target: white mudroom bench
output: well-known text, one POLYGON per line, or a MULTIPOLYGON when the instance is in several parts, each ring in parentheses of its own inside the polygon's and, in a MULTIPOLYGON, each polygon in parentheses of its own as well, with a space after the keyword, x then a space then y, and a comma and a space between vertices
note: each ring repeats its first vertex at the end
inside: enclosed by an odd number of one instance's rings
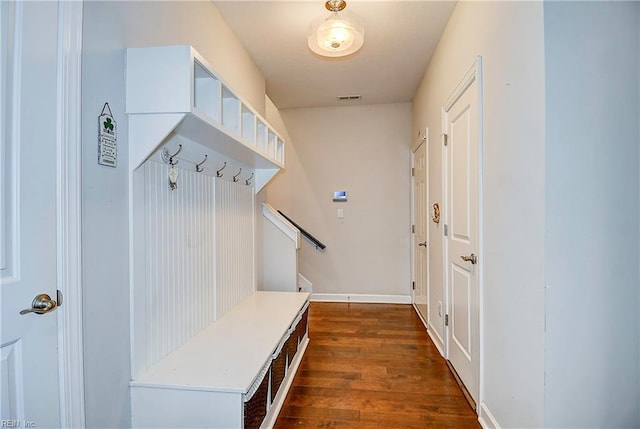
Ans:
POLYGON ((230 311, 131 381, 132 413, 132 427, 213 428, 230 429, 235 428, 252 429, 272 427, 308 343, 307 326, 309 294, 294 292, 272 292, 258 291, 248 297, 230 311))

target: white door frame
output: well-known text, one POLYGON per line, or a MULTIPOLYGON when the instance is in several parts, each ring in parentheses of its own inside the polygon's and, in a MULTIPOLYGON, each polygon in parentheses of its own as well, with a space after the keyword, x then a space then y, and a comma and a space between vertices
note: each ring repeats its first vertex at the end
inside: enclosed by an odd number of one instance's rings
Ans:
POLYGON ((58 4, 57 93, 56 174, 57 211, 56 215, 57 233, 56 263, 57 271, 57 288, 64 294, 63 303, 57 312, 60 409, 60 423, 62 427, 85 428, 83 345, 82 328, 83 323, 82 301, 81 220, 81 70, 83 2, 59 0, 58 4))
MULTIPOLYGON (((443 105, 442 110, 442 131, 443 139, 448 130, 447 113, 473 82, 477 82, 478 120, 478 157, 477 161, 478 187, 478 261, 477 265, 478 279, 478 350, 476 368, 478 387, 478 396, 476 406, 476 412, 480 412, 480 406, 483 401, 483 395, 484 375, 482 370, 484 358, 483 299, 484 283, 484 257, 483 208, 483 90, 482 57, 478 56, 471 67, 443 105)), ((444 252, 443 259, 444 264, 445 294, 447 313, 451 314, 449 298, 450 288, 450 280, 448 270, 446 266, 449 254, 448 239, 444 239, 443 248, 444 252)), ((450 225, 449 203, 447 194, 448 180, 448 174, 445 173, 443 182, 444 210, 443 216, 450 225)), ((445 357, 449 360, 449 347, 450 327, 445 325, 445 357)), ((448 148, 444 145, 443 158, 443 166, 447 169, 449 153, 448 148)))

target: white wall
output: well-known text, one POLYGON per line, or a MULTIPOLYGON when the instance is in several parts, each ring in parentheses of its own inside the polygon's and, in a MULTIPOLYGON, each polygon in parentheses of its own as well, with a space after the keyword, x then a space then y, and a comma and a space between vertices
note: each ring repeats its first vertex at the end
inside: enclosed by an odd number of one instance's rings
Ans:
MULTIPOLYGON (((433 139, 441 134, 441 109, 445 100, 480 54, 483 58, 484 124, 483 175, 483 225, 485 240, 479 256, 484 267, 483 348, 481 401, 483 419, 488 409, 502 427, 541 427, 543 423, 544 355, 544 274, 545 192, 543 7, 541 2, 458 2, 414 99, 413 108, 413 133, 428 126, 433 139)), ((442 201, 441 184, 429 187, 433 192, 430 202, 442 201)), ((438 149, 430 161, 437 163, 440 157, 438 149)), ((430 165, 431 172, 437 175, 440 167, 430 165)), ((437 243, 432 235, 432 252, 436 252, 437 243)), ((435 291, 435 297, 441 299, 442 291, 435 291)), ((437 263, 429 268, 437 269, 437 263)))
POLYGON ((327 249, 322 253, 303 238, 300 253, 300 272, 313 283, 314 293, 410 296, 410 145, 411 141, 410 103, 396 104, 281 110, 282 116, 290 137, 286 153, 286 168, 267 188, 267 201, 275 208, 281 210, 327 245, 327 249), (348 203, 333 203, 332 197, 335 190, 348 190, 348 203), (344 220, 337 219, 337 208, 344 209, 344 220))
POLYGON ((86 1, 84 5, 83 44, 83 183, 82 188, 83 208, 83 273, 86 404, 87 427, 127 427, 131 424, 128 385, 130 376, 129 353, 129 294, 128 229, 127 118, 125 114, 124 49, 130 47, 176 44, 191 44, 214 66, 219 74, 260 113, 265 114, 264 78, 211 2, 110 2, 86 1), (97 119, 104 102, 109 102, 118 125, 118 168, 97 166, 97 119))
POLYGON ((546 272, 547 298, 545 368, 545 427, 638 427, 639 355, 638 301, 640 278, 638 271, 639 251, 639 109, 639 4, 635 2, 545 2, 546 104, 546 207, 547 219, 546 272))

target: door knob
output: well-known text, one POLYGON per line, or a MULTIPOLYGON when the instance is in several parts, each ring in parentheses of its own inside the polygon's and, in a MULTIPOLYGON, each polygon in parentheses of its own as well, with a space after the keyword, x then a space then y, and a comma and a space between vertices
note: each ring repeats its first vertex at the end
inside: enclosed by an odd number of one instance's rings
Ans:
POLYGON ((472 253, 468 256, 460 256, 462 260, 467 262, 471 262, 471 264, 476 264, 477 262, 477 256, 473 253, 472 253))
POLYGON ((419 245, 417 246, 426 247, 427 247, 427 242, 425 241, 417 244, 419 245))
POLYGON ((48 294, 38 294, 32 302, 32 306, 31 308, 20 311, 20 314, 23 315, 30 313, 43 314, 53 311, 57 308, 58 305, 56 301, 52 299, 48 294))

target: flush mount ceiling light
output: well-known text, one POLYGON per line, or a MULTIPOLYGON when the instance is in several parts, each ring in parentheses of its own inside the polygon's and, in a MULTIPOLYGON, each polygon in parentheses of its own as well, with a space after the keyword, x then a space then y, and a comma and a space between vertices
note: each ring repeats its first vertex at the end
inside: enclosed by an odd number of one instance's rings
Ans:
POLYGON ((340 57, 352 54, 357 51, 362 47, 364 40, 364 30, 362 22, 358 17, 347 12, 339 13, 346 8, 346 1, 342 0, 330 0, 326 2, 325 6, 332 14, 328 17, 323 17, 319 18, 313 22, 310 28, 307 40, 309 48, 314 52, 319 55, 327 57, 340 57))

